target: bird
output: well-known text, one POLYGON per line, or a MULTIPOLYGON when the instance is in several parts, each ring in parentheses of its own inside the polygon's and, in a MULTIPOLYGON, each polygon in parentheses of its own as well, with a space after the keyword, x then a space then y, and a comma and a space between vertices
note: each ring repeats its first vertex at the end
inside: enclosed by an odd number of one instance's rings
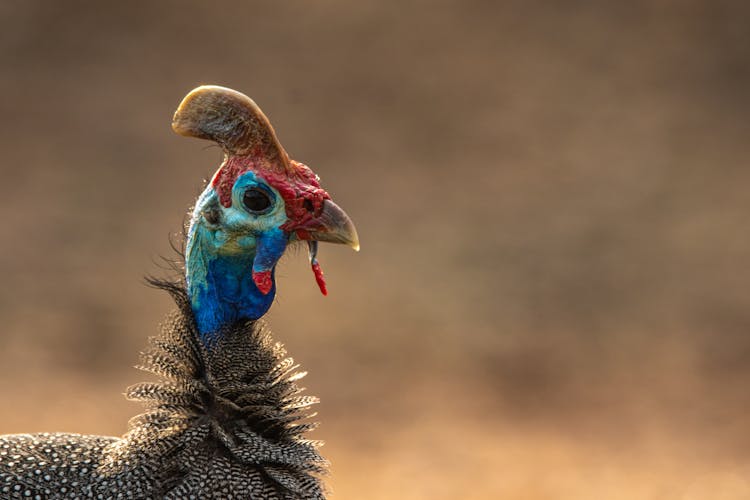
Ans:
POLYGON ((307 165, 289 158, 269 121, 253 100, 236 90, 206 84, 187 93, 174 114, 172 129, 180 135, 213 141, 223 149, 224 160, 195 203, 186 226, 183 263, 178 279, 148 279, 151 284, 168 292, 177 306, 141 355, 140 368, 156 376, 157 380, 128 387, 126 397, 144 404, 144 411, 130 420, 127 432, 119 437, 58 433, 0 435, 0 499, 43 499, 84 498, 107 499, 324 499, 328 493, 323 479, 328 473, 328 463, 319 452, 320 443, 305 436, 317 426, 310 408, 318 399, 304 394, 297 381, 305 375, 274 339, 263 319, 276 294, 275 266, 290 246, 307 245, 312 272, 323 295, 327 293, 324 276, 317 258, 318 242, 339 243, 359 250, 359 238, 350 218, 321 186, 319 178, 307 165))

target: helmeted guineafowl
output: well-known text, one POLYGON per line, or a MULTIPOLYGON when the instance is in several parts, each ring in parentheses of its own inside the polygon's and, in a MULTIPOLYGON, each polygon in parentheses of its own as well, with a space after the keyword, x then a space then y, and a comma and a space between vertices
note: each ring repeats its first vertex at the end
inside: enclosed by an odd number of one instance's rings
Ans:
POLYGON ((144 402, 146 411, 131 420, 128 432, 122 438, 71 434, 33 434, 0 436, 0 498, 199 499, 217 498, 288 499, 317 499, 325 497, 320 477, 328 465, 318 452, 316 442, 305 439, 305 433, 315 425, 306 420, 315 398, 301 395, 296 382, 302 375, 280 345, 272 341, 261 319, 271 305, 275 292, 274 268, 290 242, 305 241, 309 246, 311 264, 322 293, 326 293, 322 274, 316 258, 318 240, 346 244, 358 250, 358 238, 352 222, 320 186, 318 177, 305 165, 289 159, 267 119, 251 99, 235 90, 206 85, 189 92, 176 111, 172 126, 178 134, 213 140, 225 150, 225 160, 197 201, 189 223, 185 252, 185 279, 177 282, 153 281, 170 293, 178 306, 142 357, 142 368, 161 377, 161 382, 139 384, 128 389, 128 398, 144 402))

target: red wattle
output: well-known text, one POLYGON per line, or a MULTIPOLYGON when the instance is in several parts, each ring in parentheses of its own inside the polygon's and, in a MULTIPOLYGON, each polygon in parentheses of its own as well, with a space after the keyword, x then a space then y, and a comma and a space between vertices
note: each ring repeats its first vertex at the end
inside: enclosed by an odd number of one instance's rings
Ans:
POLYGON ((323 272, 318 262, 314 262, 316 263, 312 263, 312 269, 314 273, 316 281, 322 294, 327 297, 327 290, 323 272))
POLYGON ((267 271, 257 272, 253 271, 252 276, 253 280, 255 284, 258 289, 262 294, 267 295, 270 291, 273 285, 273 281, 271 275, 271 270, 267 271))

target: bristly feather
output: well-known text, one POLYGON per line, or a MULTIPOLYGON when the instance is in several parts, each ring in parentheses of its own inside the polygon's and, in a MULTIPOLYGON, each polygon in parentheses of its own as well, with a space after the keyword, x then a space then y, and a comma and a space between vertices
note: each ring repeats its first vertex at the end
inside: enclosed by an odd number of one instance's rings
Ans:
POLYGON ((175 482, 173 489, 190 480, 190 470, 197 472, 210 468, 212 460, 222 456, 236 468, 241 477, 254 474, 271 479, 292 494, 291 498, 323 498, 323 491, 317 476, 327 472, 327 463, 317 451, 320 442, 305 439, 303 435, 317 425, 307 420, 315 414, 309 413, 309 407, 318 402, 317 398, 301 395, 302 390, 296 383, 304 374, 297 371, 291 358, 286 358, 283 345, 273 342, 263 321, 244 321, 223 329, 209 349, 200 342, 194 323, 188 295, 181 284, 150 279, 151 284, 169 292, 179 307, 162 326, 162 336, 151 339, 150 348, 143 353, 141 368, 163 378, 160 382, 138 384, 127 389, 127 398, 145 402, 146 412, 131 420, 131 428, 123 439, 128 443, 122 449, 127 456, 158 439, 174 453, 173 463, 181 464, 183 479, 175 482))
POLYGON ((320 479, 327 471, 327 463, 317 451, 320 442, 305 439, 304 435, 315 427, 308 409, 318 399, 301 395, 302 389, 295 383, 302 375, 279 343, 273 342, 266 327, 259 321, 240 322, 224 329, 209 349, 201 343, 195 327, 189 300, 183 284, 149 279, 149 283, 170 293, 179 307, 163 325, 161 335, 151 339, 150 346, 143 354, 141 368, 160 377, 160 381, 135 385, 127 390, 127 397, 145 403, 146 411, 131 420, 129 431, 121 438, 68 434, 0 435, 0 498, 36 498, 211 499, 248 498, 263 500, 324 499, 325 491, 320 479))

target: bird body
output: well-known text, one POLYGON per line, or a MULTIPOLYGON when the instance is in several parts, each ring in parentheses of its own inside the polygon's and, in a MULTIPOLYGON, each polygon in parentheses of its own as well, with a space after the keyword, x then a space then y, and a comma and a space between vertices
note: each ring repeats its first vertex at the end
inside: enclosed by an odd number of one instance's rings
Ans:
POLYGON ((316 402, 315 398, 302 396, 295 382, 300 374, 290 358, 285 358, 283 348, 273 342, 261 321, 241 322, 226 330, 209 351, 199 342, 187 296, 180 287, 165 285, 174 296, 179 308, 167 321, 161 336, 153 339, 149 348, 142 356, 142 368, 161 377, 162 381, 139 384, 128 389, 127 397, 146 404, 146 411, 131 420, 129 431, 121 438, 72 434, 40 434, 3 436, 0 440, 0 498, 269 498, 323 498, 323 491, 317 475, 325 471, 326 462, 317 452, 317 443, 301 436, 315 424, 299 422, 307 417, 306 409, 316 402))
POLYGON ((130 386, 126 397, 143 403, 146 411, 130 420, 129 430, 122 438, 58 433, 0 435, 0 498, 203 499, 324 499, 321 477, 328 465, 317 451, 319 444, 304 437, 316 425, 309 421, 309 409, 318 399, 303 395, 296 382, 304 375, 271 337, 261 317, 270 307, 275 292, 274 267, 288 245, 300 239, 308 242, 312 266, 319 284, 323 282, 316 256, 318 241, 333 241, 359 247, 356 232, 347 215, 331 201, 310 168, 288 159, 266 118, 248 97, 222 87, 199 87, 187 96, 176 112, 173 128, 180 134, 212 139, 225 148, 225 161, 196 203, 187 233, 184 281, 151 281, 170 293, 178 306, 143 354, 140 368, 161 377, 159 381, 130 386))

